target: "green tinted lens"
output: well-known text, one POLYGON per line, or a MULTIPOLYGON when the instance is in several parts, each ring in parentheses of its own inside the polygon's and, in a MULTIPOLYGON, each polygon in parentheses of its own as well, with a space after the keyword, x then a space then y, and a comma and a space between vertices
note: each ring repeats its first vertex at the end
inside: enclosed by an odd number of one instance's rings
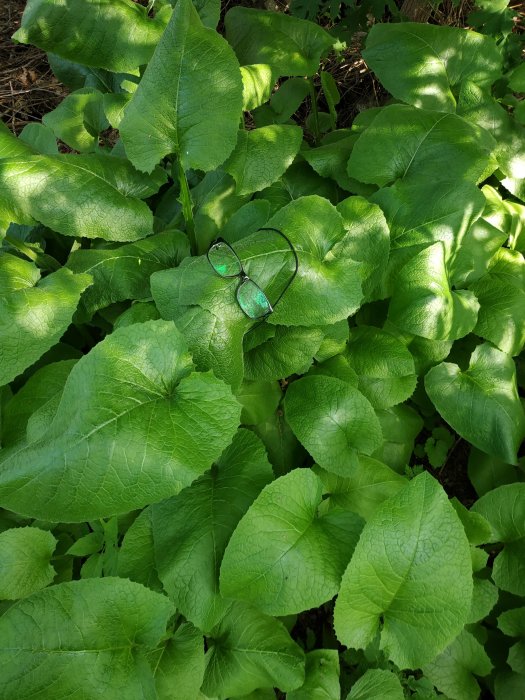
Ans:
POLYGON ((234 277, 240 274, 242 270, 240 261, 233 249, 226 243, 219 241, 211 246, 208 252, 207 256, 210 263, 216 272, 223 277, 234 277))
POLYGON ((239 285, 237 292, 237 300, 242 310, 249 318, 254 319, 262 318, 272 312, 272 307, 264 292, 251 279, 247 279, 239 285))

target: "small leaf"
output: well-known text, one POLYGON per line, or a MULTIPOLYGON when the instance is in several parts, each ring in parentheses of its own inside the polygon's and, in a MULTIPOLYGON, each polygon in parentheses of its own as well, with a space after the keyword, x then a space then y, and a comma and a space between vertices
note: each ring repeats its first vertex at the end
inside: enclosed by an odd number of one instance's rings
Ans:
POLYGON ((254 64, 240 67, 243 84, 243 111, 250 111, 255 109, 269 100, 272 92, 275 81, 272 69, 268 64, 254 64))
POLYGON ((441 415, 452 427, 458 433, 476 447, 511 464, 517 464, 517 450, 525 434, 525 417, 517 392, 514 361, 505 354, 488 343, 484 343, 476 348, 472 354, 468 370, 462 372, 458 366, 450 363, 442 363, 429 371, 425 378, 425 388, 431 400, 441 415))
POLYGON ((362 524, 361 518, 353 513, 339 509, 318 516, 317 511, 322 498, 322 483, 309 469, 296 469, 265 487, 238 525, 227 546, 221 566, 220 586, 223 596, 246 600, 267 613, 274 615, 288 615, 321 605, 337 593, 341 576, 357 541, 362 524), (250 548, 246 549, 246 542, 250 542, 250 548))
POLYGON ((132 580, 160 593, 164 592, 163 587, 158 575, 155 558, 152 519, 152 507, 144 509, 127 530, 118 553, 117 564, 117 572, 118 576, 132 580))
POLYGON ((394 672, 388 670, 376 669, 369 669, 354 683, 346 700, 387 700, 403 700, 404 696, 403 689, 399 679, 394 672))
POLYGON ((25 597, 52 583, 56 573, 50 561, 56 546, 57 541, 51 533, 35 527, 18 527, 5 530, 0 535, 0 599, 14 600, 25 597))
POLYGON ((504 549, 495 557, 492 575, 495 583, 500 588, 520 596, 525 595, 525 484, 516 483, 498 487, 481 497, 472 508, 474 512, 482 515, 490 524, 492 528, 492 535, 489 542, 500 542, 505 544, 504 549))
POLYGON ((357 466, 359 455, 370 455, 381 445, 382 439, 381 427, 370 403, 361 393, 346 382, 331 377, 314 375, 306 377, 292 383, 287 392, 284 403, 287 421, 298 438, 320 466, 343 477, 349 476, 352 469, 357 466))
POLYGON ((480 688, 474 676, 487 676, 491 671, 493 666, 482 645, 472 634, 465 630, 438 656, 430 663, 423 666, 423 672, 442 693, 452 700, 477 700, 480 695, 480 688))
POLYGON ((525 607, 509 610, 501 614, 498 618, 498 626, 503 633, 511 637, 518 637, 519 641, 514 644, 510 649, 507 661, 512 670, 518 673, 525 674, 525 607))
POLYGON ((339 660, 338 651, 331 649, 316 649, 306 655, 306 676, 304 684, 299 689, 292 691, 287 694, 287 700, 340 700, 339 665, 339 660))
POLYGON ((472 574, 469 545, 462 526, 440 485, 427 473, 422 473, 410 481, 406 487, 383 503, 365 525, 358 544, 343 578, 335 609, 335 630, 342 643, 355 648, 366 648, 380 632, 380 647, 399 668, 417 668, 433 659, 459 634, 469 616, 472 594, 472 574))

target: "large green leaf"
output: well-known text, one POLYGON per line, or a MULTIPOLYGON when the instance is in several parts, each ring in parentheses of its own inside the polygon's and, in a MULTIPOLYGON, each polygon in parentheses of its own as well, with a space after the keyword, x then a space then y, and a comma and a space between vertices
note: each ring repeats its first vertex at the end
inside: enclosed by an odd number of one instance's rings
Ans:
POLYGON ((317 649, 306 654, 306 663, 305 667, 306 675, 304 684, 298 689, 287 694, 287 700, 340 700, 339 665, 339 658, 337 650, 331 649, 317 649))
MULTIPOLYGON (((403 249, 398 255, 413 255, 429 245, 441 240, 444 245, 447 261, 455 262, 455 258, 461 251, 463 241, 471 224, 482 214, 486 199, 474 183, 455 179, 435 182, 434 178, 425 178, 420 181, 397 182, 390 187, 383 188, 373 195, 373 201, 380 205, 384 212, 390 230, 392 250, 403 249)), ((390 264, 394 269, 399 266, 399 257, 395 257, 390 264)))
POLYGON ((288 615, 321 605, 337 594, 341 576, 349 560, 362 526, 362 519, 353 512, 334 509, 319 517, 317 510, 322 499, 322 483, 314 473, 307 469, 297 469, 267 485, 239 523, 227 546, 221 566, 220 587, 222 594, 228 597, 246 600, 267 613, 274 615, 288 615))
POLYGON ((26 427, 31 416, 35 411, 41 408, 61 394, 66 380, 76 361, 72 359, 48 364, 36 371, 6 405, 2 415, 1 438, 3 448, 11 445, 25 437, 26 427))
POLYGON ((375 24, 368 35, 364 57, 367 63, 388 91, 396 98, 420 108, 449 112, 456 112, 456 96, 463 81, 471 81, 482 87, 489 87, 501 74, 501 54, 493 38, 462 29, 428 24, 405 22, 407 23, 375 24))
POLYGON ((340 641, 350 647, 365 648, 380 631, 380 646, 391 660, 401 668, 417 668, 433 659, 459 634, 469 615, 472 595, 472 569, 470 561, 470 547, 462 525, 441 486, 426 472, 413 479, 403 490, 382 503, 367 523, 343 578, 335 609, 335 628, 340 641))
POLYGON ((23 700, 65 697, 113 699, 118 696, 133 700, 155 698, 153 673, 145 655, 155 647, 165 633, 167 621, 174 611, 169 599, 128 580, 108 577, 62 583, 37 593, 13 606, 0 617, 0 675, 2 679, 1 698, 23 700))
POLYGON ((463 630, 459 636, 435 659, 430 663, 423 666, 423 672, 442 693, 452 700, 477 700, 480 695, 480 688, 474 676, 487 676, 493 668, 491 661, 480 642, 470 632, 463 630))
POLYGON ((427 247, 408 261, 400 270, 394 281, 394 290, 389 308, 388 316, 390 321, 406 332, 432 340, 453 340, 463 337, 472 331, 476 325, 479 304, 473 293, 467 290, 452 290, 445 262, 445 249, 443 243, 439 242, 427 247))
POLYGON ((231 48, 219 34, 203 25, 191 0, 178 0, 171 19, 120 124, 120 133, 128 156, 134 165, 141 170, 151 172, 157 163, 166 155, 176 152, 184 169, 194 168, 206 171, 213 170, 227 158, 235 146, 242 103, 242 82, 238 63, 231 48))
POLYGON ((23 15, 21 27, 13 36, 18 42, 33 44, 46 51, 50 51, 64 58, 90 66, 105 68, 113 72, 128 71, 148 62, 164 29, 167 13, 159 13, 155 19, 149 19, 145 8, 129 0, 65 0, 61 3, 54 0, 29 0, 23 15))
POLYGON ((333 377, 316 375, 302 378, 292 383, 287 392, 285 399, 286 418, 294 433, 320 466, 329 471, 344 477, 349 476, 353 468, 357 466, 360 455, 371 455, 382 444, 382 434, 380 425, 372 406, 362 393, 344 381, 333 377))
POLYGON ((150 276, 155 272, 162 269, 176 267, 189 252, 188 240, 182 232, 174 230, 154 235, 135 243, 112 248, 86 249, 79 249, 73 252, 67 261, 67 267, 76 273, 89 273, 93 279, 93 284, 82 297, 81 308, 91 317, 98 310, 118 301, 129 300, 146 300, 151 297, 150 276))
POLYGON ((225 19, 227 39, 233 47, 242 65, 263 63, 271 65, 275 77, 312 75, 317 72, 321 56, 329 50, 334 42, 333 38, 316 24, 298 19, 280 12, 261 11, 238 6, 229 10, 225 19))
POLYGON ((299 150, 302 139, 302 131, 298 126, 288 125, 271 125, 248 131, 244 130, 239 131, 236 146, 223 167, 234 179, 237 186, 236 190, 238 194, 250 194, 268 187, 280 177, 292 163, 299 150))
POLYGON ((36 361, 48 350, 58 342, 70 323, 83 291, 91 284, 91 276, 83 274, 76 275, 65 269, 60 269, 39 281, 40 272, 33 264, 5 253, 0 256, 0 280, 6 280, 0 304, 0 386, 8 383, 36 361), (10 286, 10 280, 16 288, 10 286))
POLYGON ((208 649, 205 659, 206 666, 202 690, 208 697, 216 697, 222 700, 235 696, 247 694, 258 688, 278 688, 285 692, 298 688, 303 684, 305 675, 305 660, 303 650, 293 641, 282 623, 241 602, 234 602, 230 607, 226 614, 208 639, 208 649))
POLYGON ((185 617, 207 633, 217 624, 225 612, 228 604, 219 595, 219 570, 223 554, 229 539, 238 523, 260 491, 274 477, 262 444, 252 432, 240 429, 229 447, 225 450, 212 469, 176 496, 153 507, 153 531, 157 568, 165 590, 185 617))
POLYGON ((374 408, 384 409, 404 401, 411 396, 416 386, 416 379, 414 363, 412 356, 404 344, 392 335, 383 330, 369 326, 360 326, 352 330, 350 340, 346 354, 350 364, 355 371, 359 379, 357 387, 370 402, 374 408))
POLYGON ((518 355, 525 344, 525 261, 521 253, 503 248, 498 251, 490 263, 488 273, 470 286, 480 303, 480 307, 477 324, 474 330, 476 334, 493 343, 501 350, 510 355, 518 355))
POLYGON ((511 464, 517 464, 517 451, 525 433, 525 416, 518 397, 514 363, 510 357, 488 343, 484 343, 476 348, 471 356, 469 368, 464 372, 455 364, 443 363, 431 369, 425 377, 425 388, 430 398, 441 415, 452 427, 458 433, 476 447, 511 464))
POLYGON ((467 179, 475 183, 482 175, 488 175, 495 167, 495 163, 488 173, 487 164, 495 142, 488 132, 454 114, 445 114, 403 105, 391 105, 382 109, 354 145, 348 164, 348 174, 363 182, 383 186, 400 179, 413 182, 425 178, 433 182, 467 179), (403 149, 398 147, 403 142, 403 149))
POLYGON ((525 607, 509 610, 501 614, 498 619, 498 627, 507 635, 511 637, 518 637, 519 641, 514 644, 509 651, 508 660, 509 666, 517 673, 525 674, 525 607))
POLYGON ((204 675, 204 641, 201 633, 189 623, 182 623, 166 643, 152 652, 149 656, 149 660, 154 670, 156 691, 158 700, 197 700, 200 695, 199 691, 204 675))
POLYGON ((62 234, 76 237, 99 238, 115 241, 131 241, 141 239, 153 232, 153 216, 147 205, 139 200, 156 192, 167 176, 161 171, 157 171, 150 177, 139 174, 127 160, 111 156, 90 154, 86 155, 63 154, 55 156, 35 155, 26 145, 9 135, 5 137, 0 127, 0 141, 11 141, 5 144, 4 154, 0 160, 0 184, 2 191, 0 198, 0 222, 30 223, 33 219, 62 234), (16 151, 10 157, 9 151, 16 151), (7 206, 7 214, 2 210, 7 206))
POLYGON ((56 414, 46 433, 35 442, 3 451, 0 481, 0 503, 9 509, 54 521, 76 522, 127 512, 175 494, 205 471, 229 443, 238 424, 241 409, 228 387, 209 373, 199 374, 192 372, 192 363, 182 336, 170 321, 151 321, 121 328, 103 340, 76 364, 69 376, 56 414), (36 488, 40 498, 33 498, 36 488))
POLYGON ((12 600, 25 597, 36 591, 49 585, 53 580, 56 573, 50 561, 56 546, 57 541, 51 533, 35 527, 20 527, 6 530, 0 534, 0 599, 7 599, 12 600))
POLYGON ((495 583, 500 588, 520 596, 525 596, 525 483, 514 483, 501 486, 487 493, 474 504, 471 510, 484 516, 489 522, 492 528, 491 542, 500 542, 505 544, 504 549, 495 557, 492 575, 495 583))

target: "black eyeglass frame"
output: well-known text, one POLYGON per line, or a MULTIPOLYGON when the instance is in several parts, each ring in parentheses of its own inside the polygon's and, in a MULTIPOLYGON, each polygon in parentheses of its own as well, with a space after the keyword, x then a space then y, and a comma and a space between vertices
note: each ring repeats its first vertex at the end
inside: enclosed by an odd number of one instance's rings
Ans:
POLYGON ((290 278, 277 299, 272 305, 265 292, 253 279, 246 274, 240 258, 232 246, 226 241, 220 237, 214 240, 210 245, 206 254, 209 263, 216 274, 223 279, 228 279, 239 278, 239 282, 236 290, 236 296, 239 306, 245 315, 252 320, 259 320, 263 321, 272 313, 274 309, 291 285, 297 274, 299 266, 299 261, 297 253, 293 245, 287 236, 281 231, 275 228, 269 227, 262 227, 257 231, 271 231, 275 232, 285 239, 294 257, 295 268, 290 278), (266 313, 258 317, 249 316, 244 310, 238 299, 238 292, 240 288, 246 281, 250 281, 264 296, 268 303, 269 309, 266 313), (220 243, 226 245, 238 261, 239 265, 239 272, 232 275, 223 275, 218 272, 210 259, 209 254, 213 247, 220 243))

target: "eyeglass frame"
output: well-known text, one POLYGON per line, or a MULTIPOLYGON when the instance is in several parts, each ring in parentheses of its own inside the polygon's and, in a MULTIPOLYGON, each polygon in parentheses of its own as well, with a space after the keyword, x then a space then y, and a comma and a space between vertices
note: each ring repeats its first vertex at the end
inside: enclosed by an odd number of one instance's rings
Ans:
POLYGON ((273 305, 268 298, 265 291, 250 277, 246 274, 241 259, 231 244, 224 239, 220 237, 214 240, 210 245, 206 254, 209 264, 217 275, 224 279, 233 279, 239 277, 239 281, 236 291, 236 299, 238 299, 237 293, 239 289, 246 281, 250 281, 254 285, 261 291, 268 303, 269 309, 266 313, 258 317, 253 318, 246 313, 239 302, 237 301, 239 307, 246 317, 252 320, 263 322, 274 310, 276 306, 289 288, 296 276, 299 268, 299 261, 297 253, 293 245, 287 236, 281 230, 271 227, 262 227, 255 231, 273 231, 280 235, 287 243, 294 257, 295 268, 291 276, 286 285, 273 305), (219 243, 225 244, 233 254, 239 263, 239 272, 233 275, 223 275, 218 272, 210 259, 209 254, 212 248, 219 243))

